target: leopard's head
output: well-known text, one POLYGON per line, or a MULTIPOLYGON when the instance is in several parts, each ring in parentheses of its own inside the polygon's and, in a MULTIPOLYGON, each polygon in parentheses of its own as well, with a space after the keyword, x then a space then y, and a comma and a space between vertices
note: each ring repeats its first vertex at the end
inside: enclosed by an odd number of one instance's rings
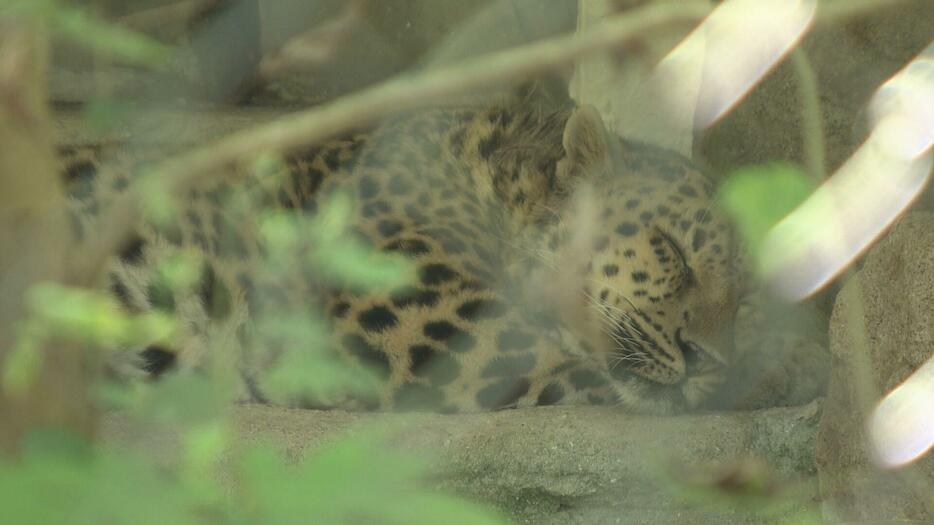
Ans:
POLYGON ((564 323, 591 348, 593 356, 606 362, 621 404, 633 411, 668 412, 698 407, 724 380, 731 360, 732 322, 739 302, 741 274, 738 270, 738 252, 731 225, 714 204, 712 183, 686 159, 671 151, 619 139, 606 131, 596 111, 586 106, 574 111, 566 124, 563 141, 566 156, 559 165, 559 175, 576 182, 569 188, 570 197, 552 239, 554 265, 560 277, 555 282, 573 283, 573 292, 558 292, 564 323))

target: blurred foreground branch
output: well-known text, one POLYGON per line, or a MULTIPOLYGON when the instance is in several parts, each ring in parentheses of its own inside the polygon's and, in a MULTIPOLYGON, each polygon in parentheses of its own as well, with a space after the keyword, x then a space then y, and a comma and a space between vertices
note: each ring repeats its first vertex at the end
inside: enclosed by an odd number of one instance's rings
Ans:
MULTIPOLYGON (((46 281, 64 282, 70 241, 68 224, 64 212, 64 191, 60 183, 54 150, 51 120, 46 100, 46 81, 48 46, 44 27, 15 17, 0 17, 0 371, 4 371, 19 328, 27 314, 25 302, 26 292, 35 284, 46 281)), ((91 379, 87 354, 69 345, 56 345, 44 349, 39 355, 38 371, 25 392, 11 393, 0 386, 0 451, 13 452, 28 429, 46 425, 63 425, 78 433, 91 434, 94 427, 93 411, 87 394, 91 379)))
MULTIPOLYGON (((111 255, 139 221, 143 190, 136 184, 103 218, 100 240, 77 255, 70 253, 69 227, 63 212, 64 192, 58 177, 46 99, 47 43, 42 26, 0 17, 0 362, 7 357, 25 313, 24 299, 29 288, 42 281, 91 285, 111 255)), ((540 72, 564 66, 581 56, 618 46, 665 25, 698 20, 711 10, 706 0, 650 5, 614 16, 580 34, 554 38, 466 61, 461 64, 395 78, 378 86, 252 130, 236 133, 214 144, 156 166, 153 173, 176 195, 213 176, 222 176, 224 168, 261 153, 282 152, 321 141, 335 135, 405 111, 437 104, 455 95, 516 82, 540 72)), ((0 448, 13 449, 27 429, 46 424, 60 424, 85 434, 93 433, 95 420, 87 389, 93 376, 88 354, 68 345, 44 348, 38 376, 26 393, 15 397, 0 391, 0 448)), ((862 13, 892 2, 839 2, 822 4, 821 21, 862 13)))
MULTIPOLYGON (((212 177, 223 176, 222 169, 262 153, 279 153, 306 146, 402 112, 438 104, 454 96, 477 90, 516 83, 535 74, 562 67, 585 55, 616 47, 665 25, 700 20, 712 9, 707 1, 693 1, 653 4, 615 15, 579 34, 557 37, 468 60, 460 64, 397 77, 371 88, 339 98, 331 103, 283 118, 273 123, 233 134, 207 147, 198 149, 156 166, 152 172, 174 194, 184 193, 190 187, 212 177)), ((98 243, 88 248, 77 263, 79 269, 99 266, 126 238, 139 218, 141 192, 138 186, 115 204, 101 224, 107 230, 101 232, 98 243)), ((900 0, 854 1, 823 3, 817 21, 824 23, 859 15, 900 0)))
POLYGON ((130 29, 152 35, 156 35, 173 40, 178 37, 200 17, 220 4, 220 0, 180 0, 170 4, 148 7, 117 19, 120 24, 130 29))
MULTIPOLYGON (((617 46, 663 25, 699 19, 709 12, 709 5, 702 0, 675 4, 659 4, 632 10, 613 17, 581 34, 558 37, 468 60, 460 64, 397 77, 363 91, 342 97, 328 104, 294 114, 269 124, 233 134, 207 147, 198 149, 156 166, 151 174, 166 185, 169 191, 177 195, 212 177, 223 176, 222 169, 262 153, 279 153, 314 144, 328 138, 409 110, 435 105, 457 95, 522 81, 532 75, 564 66, 581 56, 617 46)), ((78 262, 80 268, 100 267, 102 259, 110 256, 125 240, 138 220, 142 193, 137 185, 121 197, 101 222, 102 229, 97 243, 89 247, 78 262)))

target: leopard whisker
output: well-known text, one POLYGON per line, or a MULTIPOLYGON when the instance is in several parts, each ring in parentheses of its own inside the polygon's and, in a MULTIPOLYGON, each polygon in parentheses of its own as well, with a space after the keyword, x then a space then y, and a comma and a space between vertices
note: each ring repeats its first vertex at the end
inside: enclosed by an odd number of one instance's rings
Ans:
POLYGON ((623 319, 617 319, 609 310, 599 311, 599 319, 607 325, 611 329, 615 331, 624 330, 625 323, 633 324, 632 318, 625 312, 619 312, 622 318, 623 319))
MULTIPOLYGON (((606 326, 600 328, 604 333, 614 339, 617 343, 628 342, 639 343, 640 340, 629 335, 621 321, 613 317, 607 310, 598 310, 599 314, 598 319, 606 326), (625 336, 621 335, 620 331, 627 335, 625 336)), ((623 316, 623 322, 628 321, 631 325, 635 322, 626 312, 620 312, 623 316)))
MULTIPOLYGON (((630 313, 614 305, 609 304, 597 299, 596 297, 585 291, 581 291, 585 296, 591 303, 599 308, 599 309, 612 310, 618 313, 624 317, 630 317, 630 313)), ((627 300, 632 305, 631 301, 627 300)), ((637 312, 639 310, 634 308, 637 312)))
MULTIPOLYGON (((592 283, 597 284, 608 287, 611 290, 628 303, 633 310, 634 311, 639 311, 639 310, 632 301, 623 293, 618 289, 610 284, 603 281, 596 279, 592 278, 588 280, 592 283)), ((612 305, 606 305, 609 307, 618 308, 612 305)))

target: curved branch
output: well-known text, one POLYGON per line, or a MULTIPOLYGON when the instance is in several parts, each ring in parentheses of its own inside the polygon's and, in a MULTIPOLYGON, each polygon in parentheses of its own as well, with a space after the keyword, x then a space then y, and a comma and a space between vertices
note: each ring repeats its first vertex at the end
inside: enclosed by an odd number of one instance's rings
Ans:
MULTIPOLYGON (((534 74, 562 67, 583 56, 615 47, 664 25, 701 19, 711 11, 711 4, 702 0, 692 0, 684 2, 652 4, 611 16, 583 32, 553 38, 467 60, 459 64, 396 77, 368 89, 338 98, 330 103, 288 116, 271 123, 231 134, 212 145, 198 149, 156 166, 152 173, 164 181, 171 193, 178 194, 197 184, 221 175, 223 168, 261 153, 278 153, 309 145, 403 112, 435 105, 453 96, 518 82, 534 74)), ((102 220, 102 231, 98 242, 77 259, 77 268, 87 270, 98 266, 123 243, 139 219, 141 192, 138 184, 127 191, 102 220)), ((871 9, 902 0, 850 0, 823 5, 817 21, 823 23, 862 14, 871 9)))
MULTIPOLYGON (((611 17, 583 33, 553 38, 468 60, 459 64, 396 77, 371 88, 339 98, 330 103, 278 119, 274 122, 232 134, 207 147, 200 148, 154 167, 151 175, 163 180, 170 192, 180 194, 195 185, 223 175, 223 168, 258 154, 283 152, 309 145, 406 111, 436 105, 452 96, 517 82, 531 75, 561 67, 584 55, 611 48, 666 24, 700 19, 711 10, 706 1, 692 1, 683 3, 651 5, 611 17)), ((142 191, 138 184, 122 195, 102 218, 98 240, 76 257, 74 268, 77 275, 91 275, 125 241, 140 218, 142 191)))

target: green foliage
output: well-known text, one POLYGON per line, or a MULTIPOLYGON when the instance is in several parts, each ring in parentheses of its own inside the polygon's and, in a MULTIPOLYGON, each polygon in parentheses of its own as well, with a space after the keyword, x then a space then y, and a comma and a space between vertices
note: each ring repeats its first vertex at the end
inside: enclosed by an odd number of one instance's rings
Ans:
POLYGON ((103 347, 125 346, 167 339, 171 335, 173 324, 170 319, 157 313, 146 315, 132 316, 125 313, 111 296, 103 293, 84 289, 66 287, 52 283, 44 283, 34 287, 27 293, 26 302, 32 315, 31 319, 41 327, 46 336, 80 342, 103 347))
POLYGON ((410 457, 382 448, 373 440, 362 438, 345 438, 322 448, 313 455, 304 459, 294 468, 286 467, 279 456, 267 448, 255 448, 246 455, 241 466, 243 477, 254 482, 244 486, 243 494, 251 499, 250 521, 261 523, 295 523, 298 517, 313 517, 316 523, 349 523, 426 524, 443 523, 466 524, 485 524, 504 523, 503 518, 495 513, 450 497, 419 488, 418 482, 427 472, 424 465, 410 457))
POLYGON ((9 394, 20 395, 28 389, 42 365, 41 346, 54 341, 71 341, 87 346, 112 349, 168 340, 174 332, 174 322, 169 318, 157 312, 140 315, 130 315, 123 311, 110 296, 96 291, 66 287, 52 283, 42 283, 32 288, 27 294, 26 301, 29 317, 20 327, 16 343, 3 364, 2 375, 2 388, 9 394))
POLYGON ((130 416, 147 424, 161 425, 166 423, 189 425, 204 424, 216 420, 225 408, 233 402, 234 398, 233 392, 222 382, 213 381, 212 378, 191 374, 170 375, 155 384, 135 388, 132 395, 127 398, 130 416))
POLYGON ((252 172, 257 179, 267 179, 273 177, 279 177, 281 182, 288 174, 287 168, 282 158, 278 155, 267 153, 262 153, 253 161, 252 172))
POLYGON ((7 356, 3 365, 1 381, 3 392, 14 397, 22 397, 28 390, 41 370, 43 361, 41 351, 34 342, 34 338, 24 339, 21 334, 21 338, 7 356))
MULTIPOLYGON (((250 446, 237 441, 227 414, 235 398, 236 367, 208 367, 201 374, 169 374, 158 381, 125 385, 103 384, 98 389, 100 404, 121 410, 136 435, 166 436, 166 429, 175 429, 176 438, 158 441, 173 457, 171 468, 153 458, 111 445, 93 446, 74 436, 51 430, 32 433, 15 462, 0 460, 0 507, 5 520, 14 523, 223 523, 423 523, 504 524, 501 515, 451 496, 423 488, 428 469, 417 458, 385 449, 375 439, 345 438, 310 453, 294 465, 270 446, 250 446)), ((129 315, 107 294, 46 284, 33 288, 27 299, 31 315, 3 369, 4 386, 23 393, 41 366, 42 346, 67 340, 89 348, 135 347, 175 336, 171 321, 160 314, 129 315)), ((395 286, 410 281, 413 272, 403 259, 377 253, 352 235, 349 227, 353 202, 340 193, 314 220, 283 212, 267 215, 260 225, 268 260, 264 265, 274 286, 286 286, 292 278, 305 279, 309 271, 350 286, 395 286)), ((311 307, 269 302, 269 309, 253 321, 252 334, 262 347, 278 349, 272 368, 264 372, 264 391, 273 398, 329 398, 350 393, 374 394, 375 376, 347 365, 332 352, 328 327, 311 307)), ((149 298, 167 303, 192 292, 201 279, 202 257, 178 251, 157 264, 149 298)), ((153 191, 145 191, 151 218, 170 229, 176 219, 172 200, 156 180, 152 182, 153 191)), ((234 361, 222 343, 209 342, 211 358, 219 362, 234 361)), ((273 177, 281 173, 281 164, 271 160, 257 167, 258 176, 273 177)), ((248 213, 257 208, 256 195, 239 210, 248 213)))
MULTIPOLYGON (((16 523, 233 523, 355 523, 362 519, 386 523, 439 523, 489 524, 504 523, 504 518, 479 506, 420 487, 428 472, 416 458, 382 449, 374 439, 347 438, 320 449, 293 466, 271 447, 237 445, 224 415, 234 396, 215 376, 177 374, 154 383, 134 384, 121 394, 121 406, 140 432, 158 435, 168 428, 178 429, 180 447, 158 440, 168 450, 178 450, 177 464, 169 470, 144 455, 110 446, 95 447, 68 433, 41 429, 27 438, 16 461, 0 461, 0 506, 6 519, 16 523), (218 469, 223 464, 231 476, 220 476, 218 469)), ((83 290, 44 285, 30 293, 37 322, 52 334, 93 342, 129 341, 133 320, 115 310, 105 297, 83 290)), ((272 379, 284 388, 312 383, 320 389, 350 381, 350 371, 336 362, 328 363, 313 352, 298 352, 308 359, 298 367, 295 360, 272 379)), ((318 323, 302 323, 304 316, 271 318, 259 327, 288 348, 314 341, 325 346, 326 330, 318 323)), ((174 283, 186 281, 176 275, 174 283)))
MULTIPOLYGON (((350 226, 356 203, 347 191, 337 191, 327 197, 313 219, 290 211, 280 210, 264 213, 259 225, 260 235, 267 250, 270 266, 276 271, 286 273, 293 271, 295 267, 312 269, 318 278, 360 289, 393 288, 411 283, 415 277, 414 269, 404 257, 375 250, 352 232, 350 226)), ((288 171, 280 158, 264 154, 253 163, 253 174, 263 183, 277 182, 287 184, 288 171)), ((254 202, 236 202, 231 207, 241 210, 255 209, 257 196, 253 196, 254 202)))
POLYGON ((115 98, 103 97, 92 99, 84 104, 81 113, 83 122, 87 125, 89 132, 93 134, 103 134, 115 127, 119 124, 126 121, 132 112, 132 107, 128 102, 122 101, 115 98))
POLYGON ((299 252, 301 244, 309 246, 304 264, 308 264, 321 278, 338 282, 357 288, 392 288, 407 284, 414 280, 414 268, 402 257, 377 251, 366 245, 363 240, 348 230, 354 203, 348 194, 339 191, 325 203, 316 217, 310 220, 281 212, 266 215, 260 226, 262 237, 269 248, 271 262, 281 264, 286 254, 299 252))
POLYGON ((484 525, 505 523, 503 518, 496 513, 437 492, 424 490, 418 483, 428 472, 421 462, 399 453, 386 450, 371 439, 349 437, 335 442, 292 464, 270 446, 241 446, 242 453, 234 453, 228 430, 220 425, 191 426, 179 439, 184 450, 180 467, 168 470, 129 449, 93 447, 75 435, 48 429, 33 432, 23 444, 21 457, 15 462, 0 462, 0 502, 5 522, 14 523, 240 524, 347 523, 426 524, 443 523, 484 525), (229 475, 221 479, 217 474, 224 456, 231 458, 222 466, 229 475))
POLYGON ((753 166, 740 169, 731 174, 721 185, 718 197, 718 204, 735 219, 740 234, 751 254, 758 254, 764 240, 770 229, 807 198, 815 188, 815 184, 798 168, 792 165, 779 163, 763 166, 753 166))
POLYGON ((348 281, 350 284, 365 288, 392 288, 407 284, 414 280, 414 270, 403 257, 375 251, 359 238, 350 234, 347 229, 353 204, 348 195, 340 193, 333 196, 322 209, 319 216, 312 225, 311 234, 313 241, 318 248, 314 254, 314 260, 317 268, 327 276, 348 281))
POLYGON ((803 503, 807 501, 808 487, 800 482, 791 482, 781 479, 767 463, 755 457, 746 457, 718 464, 694 465, 688 467, 683 464, 675 465, 669 461, 661 460, 658 472, 659 484, 676 498, 696 506, 717 509, 732 513, 744 513, 757 522, 770 523, 816 525, 823 522, 816 506, 803 503), (669 467, 660 466, 667 463, 669 467))
POLYGON ((141 205, 144 218, 160 228, 172 227, 172 223, 179 215, 179 209, 167 183, 151 172, 144 171, 140 173, 136 182, 138 193, 142 197, 141 205))
POLYGON ((0 463, 0 502, 5 522, 29 524, 54 523, 87 524, 110 523, 157 524, 164 523, 191 524, 200 523, 191 512, 195 503, 185 488, 160 472, 153 463, 128 453, 115 450, 96 450, 76 436, 45 429, 29 437, 21 448, 21 457, 15 462, 0 463))
POLYGON ((97 19, 88 14, 86 10, 68 6, 54 0, 5 0, 0 5, 25 14, 39 17, 48 23, 55 33, 91 50, 129 62, 142 65, 154 65, 164 61, 170 56, 170 48, 147 37, 97 19))
MULTIPOLYGON (((410 283, 414 278, 414 268, 402 257, 379 252, 368 246, 350 231, 354 203, 346 192, 338 192, 328 199, 313 218, 283 211, 267 213, 262 216, 259 226, 260 235, 267 252, 265 267, 271 274, 270 279, 283 285, 283 280, 297 273, 304 280, 303 269, 325 282, 330 282, 357 289, 378 288, 391 288, 410 283)), ((369 397, 374 394, 377 383, 375 376, 367 371, 349 367, 332 352, 327 328, 310 309, 286 305, 273 305, 271 311, 258 318, 257 333, 262 347, 277 349, 272 368, 264 372, 264 391, 273 399, 341 399, 341 392, 369 397)), ((262 158, 253 166, 257 177, 278 177, 285 173, 281 161, 271 158, 262 158)))
MULTIPOLYGON (((428 471, 416 458, 385 449, 374 439, 345 438, 308 454, 294 465, 270 447, 249 445, 235 441, 228 410, 235 397, 236 366, 209 367, 197 374, 171 374, 157 382, 97 385, 100 406, 118 407, 139 435, 175 435, 159 442, 165 450, 153 451, 160 461, 139 452, 140 447, 119 448, 111 444, 92 444, 59 429, 34 429, 20 445, 16 458, 0 457, 0 512, 3 523, 138 524, 354 523, 358 522, 504 524, 504 517, 475 505, 422 487, 428 471), (165 463, 165 452, 171 452, 171 469, 165 463)), ((177 337, 173 320, 160 313, 128 314, 106 293, 42 283, 27 295, 28 317, 18 328, 17 342, 0 365, 0 384, 7 395, 25 394, 44 364, 44 348, 63 343, 76 350, 136 348, 177 337)), ((394 287, 412 280, 413 271, 404 259, 375 252, 349 231, 353 202, 345 195, 337 195, 314 220, 282 213, 269 215, 260 226, 270 268, 282 284, 310 270, 327 279, 358 287, 394 287)), ((333 392, 372 392, 373 377, 348 367, 329 353, 329 330, 311 309, 295 309, 293 305, 275 305, 254 327, 259 342, 285 350, 267 377, 272 394, 326 397, 333 392)), ((0 0, 0 6, 42 19, 56 33, 101 54, 144 65, 155 65, 168 57, 169 48, 121 28, 98 21, 83 10, 52 0, 0 0)), ((160 262, 148 290, 151 300, 174 304, 174 297, 189 294, 202 276, 203 260, 191 254, 178 253, 160 262)), ((162 229, 176 227, 179 209, 164 182, 142 172, 135 180, 146 219, 162 229)), ((95 130, 104 130, 126 114, 127 108, 103 99, 85 107, 85 119, 95 130)), ((254 170, 261 180, 283 174, 281 160, 271 157, 258 160, 254 170)), ((218 363, 232 362, 232 350, 213 340, 208 349, 218 363)), ((248 195, 242 210, 234 204, 230 214, 258 209, 248 195)))
POLYGON ((202 258, 197 254, 189 252, 180 252, 171 255, 158 263, 157 271, 159 275, 159 279, 167 286, 176 291, 182 291, 191 289, 197 282, 200 275, 201 261, 202 258))
POLYGON ((342 394, 353 393, 365 396, 373 396, 377 385, 375 377, 365 371, 350 367, 331 352, 327 328, 309 311, 293 311, 264 315, 258 321, 257 331, 260 339, 266 347, 283 349, 281 355, 275 356, 275 363, 264 374, 264 392, 272 399, 284 401, 291 399, 332 399, 342 394))

